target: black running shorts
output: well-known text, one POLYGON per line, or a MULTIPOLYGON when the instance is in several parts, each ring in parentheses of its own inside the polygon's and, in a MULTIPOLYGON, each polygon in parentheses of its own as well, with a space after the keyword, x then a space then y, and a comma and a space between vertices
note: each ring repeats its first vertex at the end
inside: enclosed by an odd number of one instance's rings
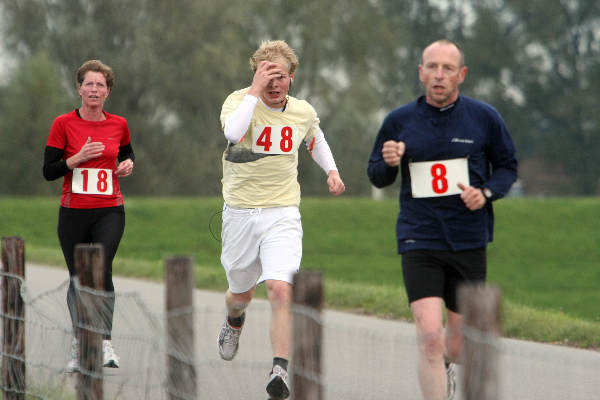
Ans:
POLYGON ((486 253, 486 248, 480 248, 456 252, 449 251, 418 250, 402 253, 402 267, 404 282, 409 302, 428 297, 442 297, 447 308, 454 312, 458 312, 456 293, 458 285, 463 282, 472 282, 485 281, 487 268, 486 253))

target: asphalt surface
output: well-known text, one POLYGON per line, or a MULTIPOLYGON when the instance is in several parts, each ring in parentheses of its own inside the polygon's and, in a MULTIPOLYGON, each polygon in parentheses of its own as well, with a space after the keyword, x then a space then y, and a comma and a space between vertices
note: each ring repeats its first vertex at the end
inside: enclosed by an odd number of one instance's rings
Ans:
MULTIPOLYGON (((415 330, 412 324, 326 310, 323 314, 324 334, 323 347, 324 361, 322 379, 325 400, 399 399, 408 400, 421 399, 416 370, 416 349, 415 330)), ((268 328, 270 317, 270 309, 267 301, 255 299, 249 307, 237 357, 231 362, 222 361, 217 354, 216 338, 224 317, 224 297, 222 293, 194 290, 195 361, 198 399, 239 399, 250 400, 266 398, 265 387, 271 362, 271 355, 268 328)), ((165 288, 162 283, 115 277, 114 282, 117 294, 113 339, 115 349, 121 357, 121 369, 105 369, 106 398, 137 398, 159 399, 166 398, 161 385, 164 381, 164 354, 158 354, 164 342, 165 288), (148 380, 145 396, 127 394, 127 386, 131 380, 148 380), (151 372, 143 379, 136 378, 136 371, 145 368, 151 372), (140 338, 133 337, 136 332, 140 332, 140 338)), ((498 368, 498 400, 577 400, 600 399, 600 352, 506 339, 501 339, 497 342, 500 353, 498 368)), ((27 263, 26 272, 27 293, 33 298, 53 290, 53 304, 46 313, 68 325, 65 303, 63 310, 61 303, 66 291, 67 270, 27 263)), ((63 332, 58 351, 66 352, 70 338, 63 332)), ((459 369, 459 398, 462 398, 461 382, 463 370, 459 369)))

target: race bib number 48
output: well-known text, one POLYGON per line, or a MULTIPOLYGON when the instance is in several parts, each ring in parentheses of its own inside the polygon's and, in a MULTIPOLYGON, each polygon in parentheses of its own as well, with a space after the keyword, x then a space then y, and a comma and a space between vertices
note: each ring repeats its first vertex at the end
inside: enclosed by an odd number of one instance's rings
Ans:
POLYGON ((299 134, 296 126, 254 126, 252 130, 252 150, 254 153, 269 154, 293 154, 297 149, 299 145, 299 134))
POLYGON ((112 169, 81 168, 76 168, 73 170, 72 185, 72 192, 82 194, 113 195, 112 169))
POLYGON ((409 171, 411 179, 411 184, 412 194, 414 198, 436 197, 460 194, 461 190, 457 187, 459 182, 469 186, 468 159, 466 158, 446 160, 409 163, 409 171))

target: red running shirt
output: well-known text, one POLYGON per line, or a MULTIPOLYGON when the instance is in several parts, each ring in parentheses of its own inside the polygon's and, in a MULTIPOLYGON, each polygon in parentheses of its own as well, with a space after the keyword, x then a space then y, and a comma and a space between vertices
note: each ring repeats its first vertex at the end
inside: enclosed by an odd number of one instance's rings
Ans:
POLYGON ((71 208, 103 208, 123 205, 123 199, 117 177, 114 173, 120 146, 127 146, 130 142, 130 134, 126 118, 104 112, 106 119, 102 121, 90 121, 80 118, 75 110, 55 118, 51 127, 47 144, 48 146, 64 150, 63 159, 65 160, 79 152, 89 136, 92 142, 102 142, 105 148, 101 156, 80 164, 76 167, 85 171, 81 179, 87 189, 88 177, 90 186, 99 188, 88 193, 73 193, 73 172, 69 172, 64 176, 64 180, 61 201, 61 206, 71 208), (97 171, 103 171, 99 176, 97 171), (113 185, 107 186, 111 181, 113 185))

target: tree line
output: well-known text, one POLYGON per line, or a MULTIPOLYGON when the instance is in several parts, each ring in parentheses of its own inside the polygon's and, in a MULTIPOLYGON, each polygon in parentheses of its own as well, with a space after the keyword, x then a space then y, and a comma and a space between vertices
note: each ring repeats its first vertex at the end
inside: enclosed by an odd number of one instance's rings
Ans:
MULTIPOLYGON (((235 0, 225 3, 213 0, 167 2, 160 0, 0 0, 4 54, 10 58, 9 78, 0 87, 0 194, 52 194, 60 191, 57 182, 44 182, 41 173, 44 146, 53 118, 80 105, 75 88, 75 71, 87 59, 100 59, 114 68, 117 80, 105 109, 128 118, 137 159, 134 176, 122 181, 124 193, 147 195, 219 195, 221 184, 221 155, 226 143, 219 124, 220 107, 229 92, 249 85, 253 77, 247 60, 262 40, 285 39, 297 51, 300 62, 291 94, 314 104, 350 195, 370 195, 371 189, 365 171, 372 143, 384 116, 396 106, 412 101, 423 92, 416 74, 422 48, 435 39, 448 38, 459 42, 465 51, 468 74, 460 92, 490 102, 503 116, 517 145, 521 180, 526 195, 599 195, 600 187, 595 160, 600 153, 599 117, 594 99, 600 83, 600 5, 596 0, 445 0, 345 0, 292 2, 281 0, 235 0)), ((325 175, 302 149, 299 178, 305 195, 326 194, 325 175)))

